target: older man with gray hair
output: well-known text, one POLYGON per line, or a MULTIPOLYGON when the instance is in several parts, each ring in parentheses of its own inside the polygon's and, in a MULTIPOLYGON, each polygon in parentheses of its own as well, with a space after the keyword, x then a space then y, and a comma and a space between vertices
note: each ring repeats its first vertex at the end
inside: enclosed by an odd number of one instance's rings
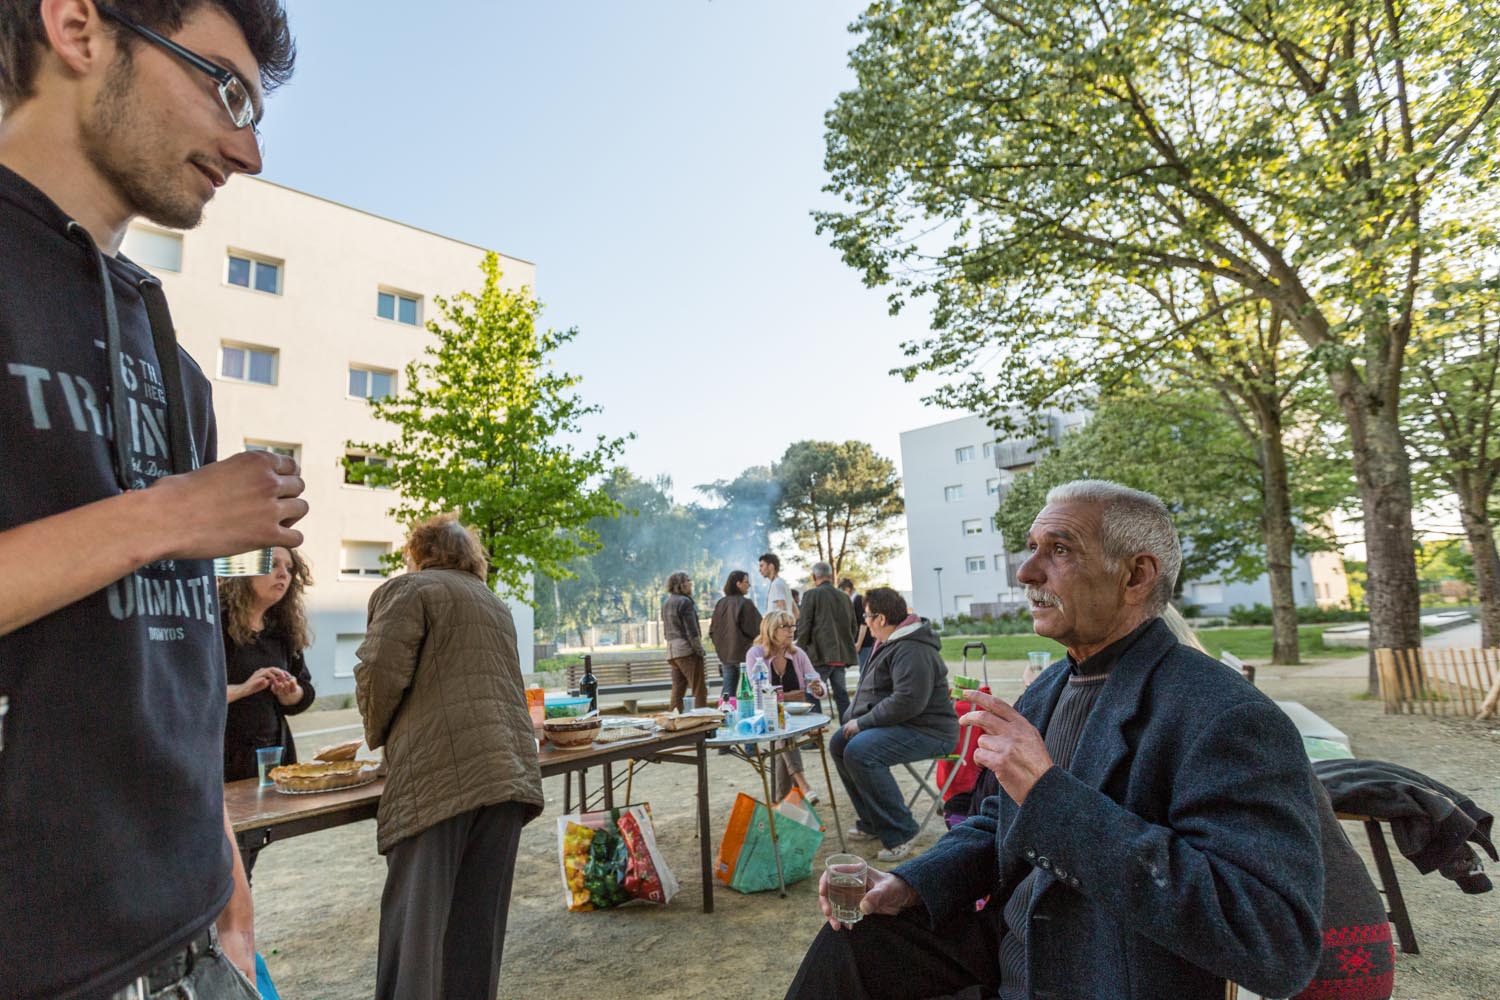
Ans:
POLYGON ((1026 538, 1030 555, 1017 575, 1027 589, 1036 632, 1062 643, 1068 654, 1033 682, 1013 706, 984 694, 962 722, 982 730, 975 761, 994 772, 1002 791, 921 857, 889 873, 874 872, 860 909, 870 916, 849 928, 832 919, 824 883, 819 892, 828 919, 792 984, 789 997, 1075 997, 1212 1000, 1224 997, 1226 979, 1272 997, 1296 995, 1314 974, 1320 956, 1323 879, 1317 805, 1301 740, 1287 716, 1235 672, 1177 641, 1159 616, 1172 594, 1182 555, 1167 509, 1157 497, 1112 483, 1085 480, 1052 489, 1026 538))

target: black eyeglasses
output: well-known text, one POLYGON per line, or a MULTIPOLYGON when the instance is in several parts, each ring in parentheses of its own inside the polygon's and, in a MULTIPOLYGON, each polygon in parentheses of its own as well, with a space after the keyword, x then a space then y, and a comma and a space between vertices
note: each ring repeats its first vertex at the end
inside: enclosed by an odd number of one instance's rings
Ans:
POLYGON ((101 14, 159 46, 216 81, 218 94, 222 104, 236 128, 255 127, 255 106, 248 87, 238 75, 212 62, 152 30, 132 20, 105 4, 95 3, 96 8, 101 14))

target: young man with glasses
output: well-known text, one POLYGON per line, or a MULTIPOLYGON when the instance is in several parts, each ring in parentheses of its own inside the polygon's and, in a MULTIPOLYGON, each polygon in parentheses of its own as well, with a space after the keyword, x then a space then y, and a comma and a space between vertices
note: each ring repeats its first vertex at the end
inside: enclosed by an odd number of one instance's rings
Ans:
POLYGON ((302 540, 291 526, 307 512, 294 462, 262 451, 217 462, 209 383, 176 342, 159 283, 116 253, 129 223, 137 214, 172 229, 194 227, 214 191, 236 172, 257 173, 262 163, 255 128, 265 90, 289 77, 294 53, 279 0, 0 0, 0 445, 5 501, 0 507, 0 699, 0 900, 0 998, 254 997, 250 895, 223 809, 221 762, 226 680, 211 557, 302 540))

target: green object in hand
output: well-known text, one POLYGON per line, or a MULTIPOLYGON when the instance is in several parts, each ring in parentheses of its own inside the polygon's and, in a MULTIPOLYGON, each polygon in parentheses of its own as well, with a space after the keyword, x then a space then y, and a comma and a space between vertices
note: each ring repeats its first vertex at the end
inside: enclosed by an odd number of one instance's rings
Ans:
POLYGON ((980 680, 962 675, 955 674, 952 678, 954 688, 968 690, 980 688, 980 680))

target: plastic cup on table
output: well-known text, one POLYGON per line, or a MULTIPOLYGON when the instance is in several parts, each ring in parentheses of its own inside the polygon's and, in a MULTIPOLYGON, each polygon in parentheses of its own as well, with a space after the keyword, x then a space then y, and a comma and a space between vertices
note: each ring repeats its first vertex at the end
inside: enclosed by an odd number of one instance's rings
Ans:
POLYGON ((260 787, 269 787, 275 784, 269 776, 269 771, 281 762, 283 746, 262 747, 256 750, 256 755, 260 787))
POLYGON ((695 710, 695 696, 684 695, 681 710, 682 714, 689 714, 695 710))
POLYGON ((833 854, 826 860, 827 894, 834 919, 846 925, 861 921, 863 914, 859 907, 868 887, 868 864, 864 858, 850 854, 833 854))

